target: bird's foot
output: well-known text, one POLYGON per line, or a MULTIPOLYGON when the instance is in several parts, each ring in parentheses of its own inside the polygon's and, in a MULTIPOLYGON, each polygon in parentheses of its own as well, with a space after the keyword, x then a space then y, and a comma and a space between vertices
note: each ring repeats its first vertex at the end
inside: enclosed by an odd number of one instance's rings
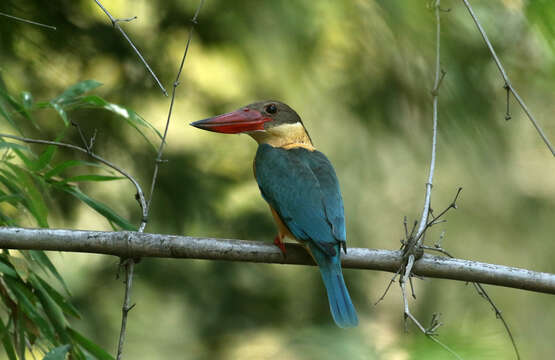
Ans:
POLYGON ((274 244, 279 247, 279 248, 281 251, 284 258, 286 257, 286 250, 284 242, 282 242, 283 237, 279 235, 275 235, 277 236, 274 239, 274 244))

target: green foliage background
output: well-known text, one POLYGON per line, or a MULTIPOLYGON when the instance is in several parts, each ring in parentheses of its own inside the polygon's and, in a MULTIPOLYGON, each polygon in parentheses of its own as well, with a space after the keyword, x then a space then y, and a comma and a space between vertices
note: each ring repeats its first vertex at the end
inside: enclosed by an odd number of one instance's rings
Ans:
MULTIPOLYGON (((276 97, 299 111, 316 144, 333 161, 343 189, 349 246, 393 249, 399 247, 403 216, 419 217, 430 151, 431 97, 435 20, 425 1, 207 1, 202 10, 178 92, 165 155, 169 162, 162 166, 147 232, 265 240, 273 239, 274 225, 252 177, 251 162, 257 145, 245 136, 226 136, 202 132, 187 126, 189 122, 231 110, 257 100, 276 97)), ((359 328, 346 331, 334 327, 317 270, 304 267, 198 261, 145 259, 137 266, 133 294, 137 307, 131 312, 125 351, 130 359, 179 358, 242 359, 334 359, 340 356, 356 359, 444 359, 449 355, 409 326, 409 334, 403 332, 400 296, 395 287, 379 306, 372 305, 386 286, 391 274, 345 270, 345 275, 361 320, 359 328)), ((451 11, 442 14, 442 67, 448 72, 441 87, 439 152, 432 206, 438 210, 450 202, 458 186, 464 187, 457 211, 430 233, 430 242, 447 232, 442 245, 458 257, 554 272, 555 167, 553 159, 519 108, 511 101, 512 121, 504 121, 505 94, 499 74, 461 1, 442 1, 451 11)), ((169 105, 127 44, 92 1, 5 1, 0 6, 0 11, 56 26, 55 32, 0 17, 0 74, 9 93, 30 92, 37 102, 53 100, 69 86, 89 78, 105 84, 90 94, 134 110, 160 130, 164 125, 169 105)), ((513 82, 551 139, 555 139, 555 126, 552 119, 555 70, 554 4, 550 1, 472 1, 513 82)), ((499 359, 513 357, 508 338, 493 312, 471 287, 451 280, 416 281, 417 300, 410 304, 422 322, 441 311, 444 324, 439 337, 464 358, 499 359)), ((72 301, 83 318, 71 325, 113 353, 117 342, 123 287, 115 278, 118 260, 109 256, 53 253, 51 257, 73 293, 72 301)), ((171 87, 185 43, 196 1, 120 1, 105 2, 115 17, 139 16, 134 22, 123 25, 165 85, 171 87)), ((70 110, 68 118, 78 123, 89 137, 97 130, 95 151, 133 173, 148 188, 156 154, 151 146, 117 114, 96 107, 70 110)), ((508 320, 524 358, 550 358, 554 355, 555 309, 553 296, 509 289, 486 287, 508 320)), ((48 195, 49 226, 86 229, 112 229, 106 219, 68 193, 58 192, 48 195)), ((80 183, 83 193, 106 204, 133 225, 141 220, 133 189, 126 181, 80 183)), ((44 109, 33 113, 41 131, 21 120, 28 136, 53 139, 65 130, 65 141, 81 144, 78 133, 62 121, 54 109, 44 109)), ((55 162, 86 158, 71 152, 57 151, 55 162)), ((13 214, 22 225, 35 226, 25 211, 13 214)), ((158 140, 154 133, 145 132, 154 145, 158 140)))

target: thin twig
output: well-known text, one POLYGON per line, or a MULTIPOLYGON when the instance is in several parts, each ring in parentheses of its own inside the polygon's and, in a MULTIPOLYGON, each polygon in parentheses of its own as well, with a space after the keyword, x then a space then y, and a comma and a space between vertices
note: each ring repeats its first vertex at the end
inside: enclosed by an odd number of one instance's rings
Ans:
POLYGON ((515 340, 509 327, 501 312, 480 283, 472 282, 479 295, 487 301, 492 307, 494 311, 496 316, 502 323, 509 337, 516 355, 517 360, 521 359, 515 340))
POLYGON ((117 359, 120 360, 122 357, 122 353, 120 349, 122 350, 125 339, 127 321, 129 312, 136 304, 130 305, 131 297, 132 282, 133 278, 134 260, 131 258, 127 258, 129 259, 124 260, 124 265, 126 270, 124 302, 122 306, 122 317, 121 328, 118 345, 118 350, 117 359))
POLYGON ((0 16, 8 17, 9 18, 19 21, 35 25, 47 28, 52 30, 56 30, 56 28, 57 27, 44 24, 29 20, 21 18, 11 15, 0 12, 0 16))
MULTIPOLYGON (((436 218, 432 217, 432 221, 428 223, 431 212, 430 206, 434 172, 436 159, 437 137, 438 107, 439 88, 446 73, 441 69, 440 62, 440 0, 436 0, 434 4, 436 23, 436 45, 435 78, 433 88, 431 92, 433 99, 433 122, 432 151, 428 179, 426 187, 424 206, 416 234, 406 239, 405 247, 403 251, 406 257, 406 262, 400 282, 403 301, 405 329, 407 328, 407 319, 410 319, 418 328, 422 332, 445 349, 458 358, 460 357, 434 336, 437 329, 441 324, 438 320, 438 316, 434 314, 429 328, 424 328, 422 324, 414 317, 410 311, 406 287, 407 282, 410 283, 412 296, 415 297, 411 279, 414 263, 423 242, 425 232, 442 214, 436 218)), ((453 207, 452 203, 449 208, 453 207)))
MULTIPOLYGON (((455 196, 453 200, 449 206, 442 211, 438 216, 433 216, 433 215, 430 210, 430 215, 432 219, 431 221, 426 224, 426 228, 428 228, 436 224, 440 223, 440 219, 451 209, 457 209, 457 205, 456 203, 461 192, 463 188, 459 187, 455 196)), ((443 222, 446 221, 445 219, 443 222)))
POLYGON ((71 121, 71 125, 75 127, 76 127, 77 130, 83 143, 83 144, 87 150, 88 151, 90 152, 90 148, 88 143, 80 126, 80 125, 72 120, 71 121))
POLYGON ((515 98, 522 108, 533 125, 536 129, 542 139, 551 152, 554 157, 555 155, 555 150, 545 134, 536 120, 530 112, 528 108, 511 83, 508 76, 497 55, 491 43, 473 10, 468 0, 462 0, 469 12, 480 33, 488 48, 503 78, 505 83, 505 87, 508 87, 513 94, 515 98))
POLYGON ((435 247, 433 247, 422 245, 422 247, 424 250, 435 251, 445 255, 451 258, 453 258, 453 257, 450 253, 445 250, 441 248, 435 247))
POLYGON ((27 138, 13 135, 5 134, 0 134, 0 138, 9 138, 20 141, 28 143, 33 143, 47 145, 51 145, 70 149, 82 152, 86 154, 95 160, 102 163, 111 168, 125 177, 135 186, 137 193, 137 197, 140 203, 142 211, 144 216, 146 208, 146 203, 145 199, 144 194, 141 187, 134 177, 132 176, 124 170, 107 160, 101 157, 89 150, 75 145, 61 142, 27 138))
MULTIPOLYGON (((405 272, 401 277, 399 282, 402 292, 403 304, 404 314, 405 330, 407 330, 407 319, 409 319, 425 334, 427 334, 427 331, 420 323, 412 314, 409 307, 408 303, 408 299, 406 293, 406 284, 410 275, 410 272, 405 272)), ((406 269, 410 269, 411 271, 414 264, 414 257, 412 254, 408 259, 407 266, 406 264, 406 269)))
MULTIPOLYGON (((146 226, 148 219, 151 204, 159 169, 159 165, 163 162, 162 155, 168 131, 175 99, 176 88, 179 84, 179 80, 189 48, 193 33, 194 27, 197 23, 198 15, 205 0, 201 0, 192 19, 192 23, 184 52, 176 78, 173 84, 171 100, 168 114, 164 132, 158 151, 155 163, 151 184, 150 193, 144 215, 138 231, 142 233, 146 226)), ((126 287, 124 303, 122 310, 122 321, 118 345, 117 356, 117 360, 121 360, 123 355, 123 348, 125 336, 128 313, 132 307, 129 307, 130 300, 131 284, 133 275, 134 259, 129 258, 125 259, 126 269, 126 287)), ((151 70, 138 52, 131 41, 106 10, 102 6, 98 0, 95 0, 111 19, 113 23, 122 33, 139 55, 149 70, 151 70)), ((163 89, 163 90, 167 97, 167 91, 163 89)), ((151 71, 156 80, 158 80, 151 71)))
MULTIPOLYGON (((496 305, 489 295, 486 291, 482 284, 476 282, 472 282, 472 284, 475 288, 479 295, 489 303, 492 307, 494 311, 496 316, 502 323, 508 335, 516 355, 517 360, 520 360, 520 355, 515 341, 511 331, 508 324, 504 318, 500 310, 496 305)), ((439 243, 443 237, 442 235, 439 241, 433 247, 423 246, 424 249, 439 252, 445 255, 450 258, 455 258, 450 253, 443 249, 439 243)))
MULTIPOLYGON (((480 283, 476 282, 472 282, 479 295, 487 301, 492 307, 494 311, 496 316, 502 323, 509 337, 516 355, 517 360, 520 360, 520 355, 515 341, 511 331, 499 308, 496 305, 484 288, 480 283)), ((444 232, 442 232, 439 239, 434 245, 434 247, 422 246, 425 250, 435 251, 443 254, 450 258, 454 258, 455 257, 442 248, 440 243, 444 236, 444 232)), ((452 204, 456 202, 456 196, 455 198, 452 204)))
POLYGON ((189 48, 193 33, 194 27, 197 23, 198 16, 205 0, 201 0, 191 21, 192 23, 190 28, 186 45, 184 52, 176 78, 173 85, 171 100, 163 137, 159 147, 152 179, 151 183, 150 194, 147 205, 147 215, 150 208, 152 200, 153 193, 155 188, 160 163, 163 162, 162 158, 162 154, 165 143, 173 108, 175 96, 176 89, 179 84, 179 80, 185 61, 189 48))
POLYGON ((158 78, 149 65, 140 52, 119 24, 122 21, 129 22, 137 18, 136 16, 122 19, 114 18, 105 7, 101 4, 99 0, 94 0, 97 4, 109 18, 111 22, 113 27, 118 29, 133 49, 143 63, 146 68, 158 85, 165 96, 169 96, 166 90, 159 80, 158 78))
POLYGON ((421 217, 415 237, 417 240, 417 246, 422 244, 421 238, 426 228, 427 220, 430 208, 433 179, 435 169, 437 140, 438 105, 439 91, 440 83, 444 76, 444 72, 441 71, 440 60, 440 0, 436 0, 435 5, 436 27, 436 48, 435 71, 435 78, 432 92, 433 102, 433 129, 431 158, 428 179, 426 185, 426 189, 424 206, 421 217))
POLYGON ((428 335, 428 338, 435 342, 442 347, 452 355, 458 359, 461 360, 463 360, 457 353, 445 344, 438 340, 436 336, 432 335, 428 335))
POLYGON ((375 305, 376 305, 384 299, 388 292, 391 286, 402 269, 400 266, 394 275, 390 280, 385 290, 381 296, 374 304, 375 305))
MULTIPOLYGON (((412 231, 410 237, 406 239, 405 252, 407 256, 406 265, 401 278, 400 283, 405 306, 405 318, 408 316, 411 320, 416 321, 409 311, 405 290, 405 285, 411 275, 412 269, 415 259, 416 250, 422 245, 423 235, 427 227, 430 210, 431 195, 436 157, 437 135, 438 102, 439 92, 439 87, 445 73, 441 71, 440 62, 440 0, 436 0, 434 5, 436 21, 436 49, 435 72, 435 78, 432 92, 433 102, 433 122, 432 149, 428 180, 426 184, 426 188, 424 206, 416 234, 413 236, 412 231)), ((423 326, 416 322, 417 326, 423 330, 423 326)))

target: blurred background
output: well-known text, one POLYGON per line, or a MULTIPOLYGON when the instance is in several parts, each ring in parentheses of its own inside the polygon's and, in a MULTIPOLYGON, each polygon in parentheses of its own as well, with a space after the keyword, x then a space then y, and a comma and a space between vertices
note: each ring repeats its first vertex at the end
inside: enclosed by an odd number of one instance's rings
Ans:
MULTIPOLYGON (((276 231, 251 173, 256 144, 248 136, 225 136, 193 129, 188 123, 267 98, 278 99, 291 105, 301 116, 317 147, 329 157, 338 173, 344 198, 349 247, 397 249, 403 234, 403 218, 418 219, 422 206, 431 146, 431 89, 434 75, 435 25, 433 11, 426 1, 238 1, 208 0, 202 8, 178 91, 157 188, 147 232, 271 241, 276 231)), ((345 331, 334 326, 318 270, 305 267, 189 260, 143 259, 137 267, 132 296, 137 305, 130 314, 125 350, 127 359, 446 359, 451 355, 419 333, 411 323, 404 333, 400 292, 396 285, 378 306, 373 305, 383 292, 392 274, 373 271, 343 271, 360 318, 360 327, 345 331)), ((428 234, 430 244, 446 231, 442 245, 456 257, 555 273, 555 166, 553 158, 513 98, 510 103, 512 119, 505 122, 506 96, 501 77, 461 1, 444 0, 442 16, 441 61, 446 74, 440 93, 438 156, 431 207, 439 211, 450 203, 459 185, 464 188, 457 209, 428 234)), ((30 91, 36 100, 49 100, 76 82, 91 78, 105 85, 93 91, 107 100, 130 107, 162 132, 170 105, 134 53, 93 1, 52 0, 47 2, 3 0, 0 11, 58 27, 53 31, 0 17, 0 75, 10 92, 30 91)), ((554 108, 555 52, 555 3, 547 0, 472 1, 476 11, 512 81, 553 142, 555 138, 554 108)), ((415 281, 417 299, 410 304, 417 317, 426 325, 435 311, 443 315, 439 339, 465 359, 514 359, 508 336, 489 305, 467 283, 428 279, 415 281)), ((123 284, 115 278, 119 259, 100 255, 50 253, 73 293, 72 300, 84 317, 72 324, 114 354, 119 333, 123 284)), ((115 17, 139 16, 136 21, 122 24, 168 90, 175 78, 197 0, 116 0, 104 3, 115 17)), ((524 359, 554 358, 555 298, 544 294, 486 286, 511 328, 524 359)), ((78 110, 69 114, 89 136, 97 129, 95 151, 134 174, 148 189, 156 152, 137 134, 110 113, 99 110, 78 110)), ((111 230, 107 220, 66 194, 51 193, 49 199, 50 227, 111 230)), ((81 185, 82 191, 105 202, 136 225, 141 220, 132 185, 124 181, 81 185)), ((35 113, 43 132, 52 140, 64 125, 53 110, 35 113)), ((78 132, 69 127, 66 140, 80 145, 78 132)), ((74 153, 59 151, 59 159, 82 158, 74 153)))

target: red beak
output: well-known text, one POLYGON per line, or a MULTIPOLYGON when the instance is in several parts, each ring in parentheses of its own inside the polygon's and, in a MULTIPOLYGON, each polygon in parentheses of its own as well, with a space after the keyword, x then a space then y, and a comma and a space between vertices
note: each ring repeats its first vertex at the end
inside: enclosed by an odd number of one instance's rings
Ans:
POLYGON ((222 133, 233 134, 258 130, 264 130, 264 123, 272 120, 271 118, 263 116, 259 111, 247 108, 243 108, 236 111, 216 116, 216 117, 206 119, 193 122, 189 125, 205 130, 222 133))

